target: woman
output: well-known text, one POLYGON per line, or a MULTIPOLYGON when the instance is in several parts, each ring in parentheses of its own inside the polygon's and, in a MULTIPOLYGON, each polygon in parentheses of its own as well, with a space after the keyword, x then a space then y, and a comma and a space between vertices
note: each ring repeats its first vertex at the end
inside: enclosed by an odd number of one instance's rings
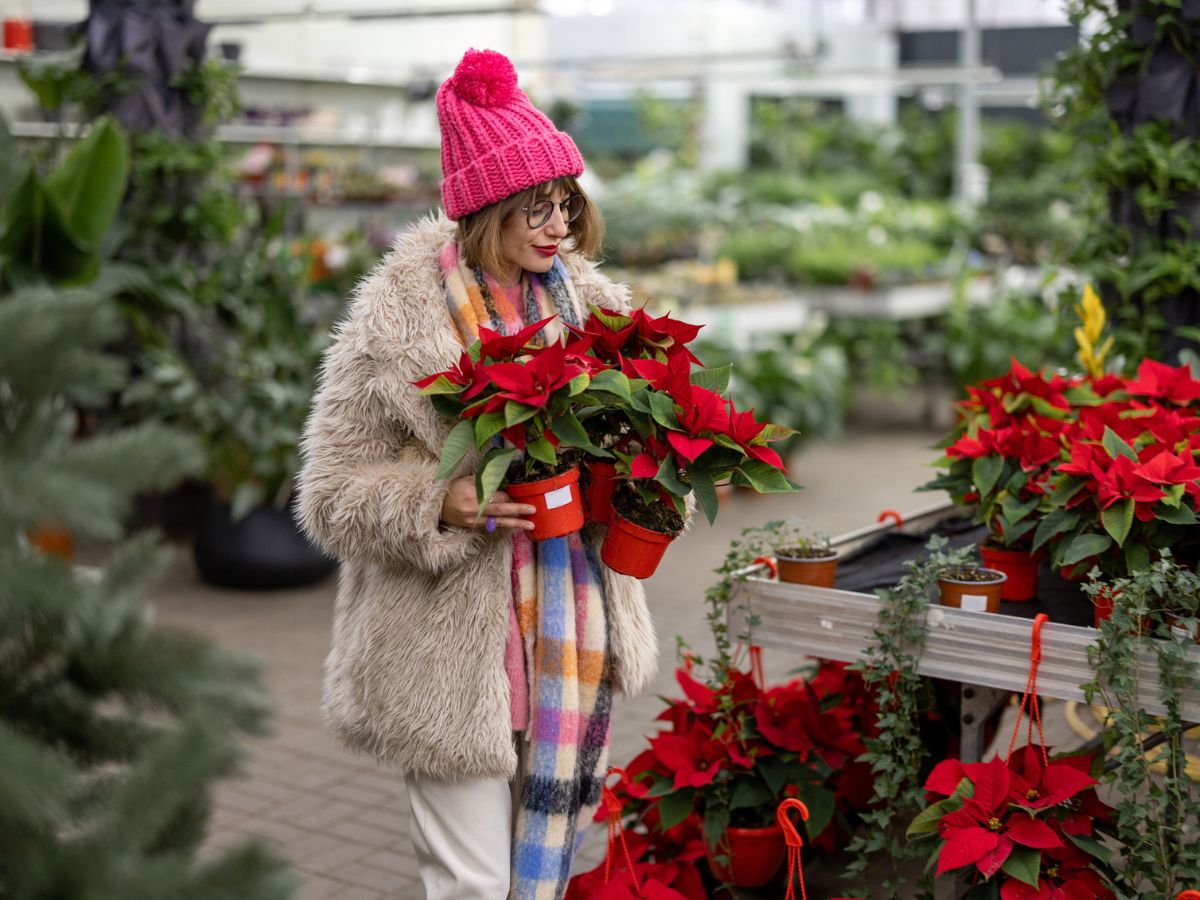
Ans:
POLYGON ((656 642, 639 581, 614 573, 598 561, 598 535, 589 533, 532 545, 524 535, 532 509, 498 492, 481 512, 476 508, 472 456, 451 481, 435 481, 438 456, 452 422, 439 416, 410 382, 448 367, 484 326, 506 333, 557 313, 541 339, 556 340, 565 321, 578 324, 590 304, 628 309, 627 292, 598 274, 588 258, 599 246, 603 224, 575 181, 584 168, 575 144, 529 103, 507 58, 493 51, 468 51, 438 94, 445 217, 429 218, 408 231, 358 289, 349 314, 326 358, 304 441, 305 464, 300 477, 300 512, 307 533, 342 561, 324 695, 327 718, 342 741, 404 773, 413 809, 413 842, 429 900, 562 896, 578 831, 598 801, 605 767, 610 691, 638 692, 652 679, 656 665, 656 642))

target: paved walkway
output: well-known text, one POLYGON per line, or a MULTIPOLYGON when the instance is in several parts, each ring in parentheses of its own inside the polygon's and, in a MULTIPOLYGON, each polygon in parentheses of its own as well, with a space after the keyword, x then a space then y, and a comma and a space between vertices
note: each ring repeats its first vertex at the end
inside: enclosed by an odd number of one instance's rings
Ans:
MULTIPOLYGON (((319 693, 335 584, 333 579, 309 589, 272 593, 247 593, 210 588, 199 582, 185 547, 151 598, 160 621, 204 632, 225 645, 258 657, 278 707, 275 735, 253 743, 242 776, 218 787, 210 837, 211 846, 231 846, 251 835, 262 835, 290 860, 302 879, 302 900, 420 900, 424 896, 409 838, 409 808, 401 780, 370 760, 344 751, 323 732, 319 712, 319 693)), ((934 475, 928 464, 938 452, 930 448, 940 435, 924 431, 894 430, 883 433, 850 433, 840 441, 806 447, 793 464, 793 478, 806 487, 797 494, 764 498, 740 492, 724 504, 715 528, 701 521, 672 547, 658 573, 645 585, 659 635, 662 669, 653 690, 633 701, 618 700, 614 707, 612 760, 620 764, 640 752, 662 706, 656 695, 677 693, 672 674, 677 634, 704 653, 710 648, 702 596, 730 541, 744 528, 789 515, 800 515, 812 526, 835 535, 874 521, 880 509, 914 510, 937 498, 911 491, 934 475)), ((604 831, 593 828, 577 862, 577 869, 591 868, 603 855, 604 831)), ((777 678, 799 661, 768 656, 768 674, 777 678)))

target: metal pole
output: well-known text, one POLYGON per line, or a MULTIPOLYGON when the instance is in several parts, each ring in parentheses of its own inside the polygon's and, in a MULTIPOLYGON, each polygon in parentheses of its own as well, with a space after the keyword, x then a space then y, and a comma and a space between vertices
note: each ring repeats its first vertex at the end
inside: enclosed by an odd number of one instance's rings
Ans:
POLYGON ((966 0, 966 23, 960 36, 959 51, 959 64, 964 76, 959 88, 955 176, 955 195, 959 204, 968 209, 976 207, 986 197, 986 172, 978 162, 980 136, 979 109, 975 83, 973 77, 981 65, 981 43, 977 15, 977 0, 966 0))

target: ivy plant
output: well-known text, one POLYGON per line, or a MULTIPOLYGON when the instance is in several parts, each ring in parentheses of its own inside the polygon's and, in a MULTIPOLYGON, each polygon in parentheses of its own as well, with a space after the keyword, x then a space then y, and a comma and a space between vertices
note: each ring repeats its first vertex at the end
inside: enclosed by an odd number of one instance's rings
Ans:
POLYGON ((1117 790, 1117 836, 1123 846, 1123 867, 1116 872, 1117 886, 1122 898, 1174 898, 1180 891, 1200 885, 1200 794, 1188 775, 1184 739, 1188 726, 1180 715, 1183 696, 1200 688, 1200 669, 1189 649, 1194 647, 1200 603, 1200 575, 1177 563, 1165 549, 1162 558, 1129 576, 1106 582, 1096 580, 1098 569, 1085 589, 1093 599, 1106 598, 1114 605, 1110 618, 1102 623, 1099 640, 1088 650, 1096 678, 1084 687, 1088 703, 1098 700, 1108 709, 1104 738, 1112 761, 1106 776, 1117 790), (1158 692, 1167 714, 1157 720, 1139 707, 1145 672, 1138 659, 1147 653, 1156 660, 1159 671, 1158 692))
MULTIPOLYGON (((906 824, 923 806, 922 772, 926 751, 920 732, 922 700, 926 682, 916 669, 927 634, 926 614, 941 570, 972 562, 973 547, 950 549, 946 537, 935 534, 926 545, 927 555, 905 562, 906 573, 895 586, 877 591, 882 602, 872 640, 861 660, 850 667, 860 673, 878 705, 877 736, 865 740, 868 750, 860 759, 869 763, 875 776, 871 809, 863 815, 861 825, 846 850, 854 856, 846 868, 846 877, 862 881, 861 896, 872 895, 866 884, 878 885, 888 897, 911 896, 901 870, 904 862, 922 857, 925 849, 908 845, 904 839, 906 824), (881 851, 887 858, 888 872, 870 868, 881 851)), ((919 886, 926 896, 931 888, 927 878, 919 886)))

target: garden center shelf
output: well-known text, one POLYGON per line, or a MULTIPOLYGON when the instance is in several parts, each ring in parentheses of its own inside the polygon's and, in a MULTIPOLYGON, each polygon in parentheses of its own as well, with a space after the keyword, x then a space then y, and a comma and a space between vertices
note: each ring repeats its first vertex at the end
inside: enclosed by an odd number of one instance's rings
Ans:
MULTIPOLYGON (((809 308, 836 317, 885 319, 896 321, 929 318, 944 315, 952 306, 957 288, 954 282, 948 279, 864 290, 849 287, 805 289, 800 295, 809 308)), ((969 304, 983 304, 989 300, 994 290, 993 279, 985 274, 971 279, 965 284, 965 297, 969 304)))
MULTIPOLYGON (((1046 610, 1052 618, 1042 629, 1042 659, 1038 672, 1038 690, 1041 697, 1084 701, 1082 685, 1093 680, 1094 672, 1088 660, 1088 648, 1094 645, 1098 633, 1093 628, 1063 623, 1050 604, 1036 602, 1004 605, 1018 615, 978 613, 934 605, 927 611, 928 635, 917 665, 920 674, 964 684, 963 725, 963 754, 982 752, 978 734, 969 735, 970 726, 980 726, 987 713, 978 703, 984 693, 975 688, 990 688, 987 697, 1023 691, 1028 677, 1033 615, 1046 610)), ((760 618, 753 631, 755 644, 806 656, 847 662, 861 659, 871 640, 882 601, 874 594, 777 582, 767 577, 764 565, 750 569, 730 608, 731 627, 742 633, 749 614, 760 618)), ((936 533, 953 512, 940 505, 910 517, 902 528, 887 525, 873 526, 840 537, 833 542, 843 556, 869 566, 872 547, 889 534, 907 538, 916 556, 929 533, 936 533)), ((1153 715, 1165 712, 1159 699, 1157 667, 1151 652, 1140 650, 1140 706, 1153 715)), ((1185 721, 1200 722, 1200 693, 1185 694, 1182 712, 1185 721)), ((1090 616, 1090 605, 1080 591, 1077 606, 1090 616)), ((1200 665, 1200 645, 1187 650, 1193 661, 1200 665)), ((974 537, 964 532, 956 543, 973 543, 974 537)))

